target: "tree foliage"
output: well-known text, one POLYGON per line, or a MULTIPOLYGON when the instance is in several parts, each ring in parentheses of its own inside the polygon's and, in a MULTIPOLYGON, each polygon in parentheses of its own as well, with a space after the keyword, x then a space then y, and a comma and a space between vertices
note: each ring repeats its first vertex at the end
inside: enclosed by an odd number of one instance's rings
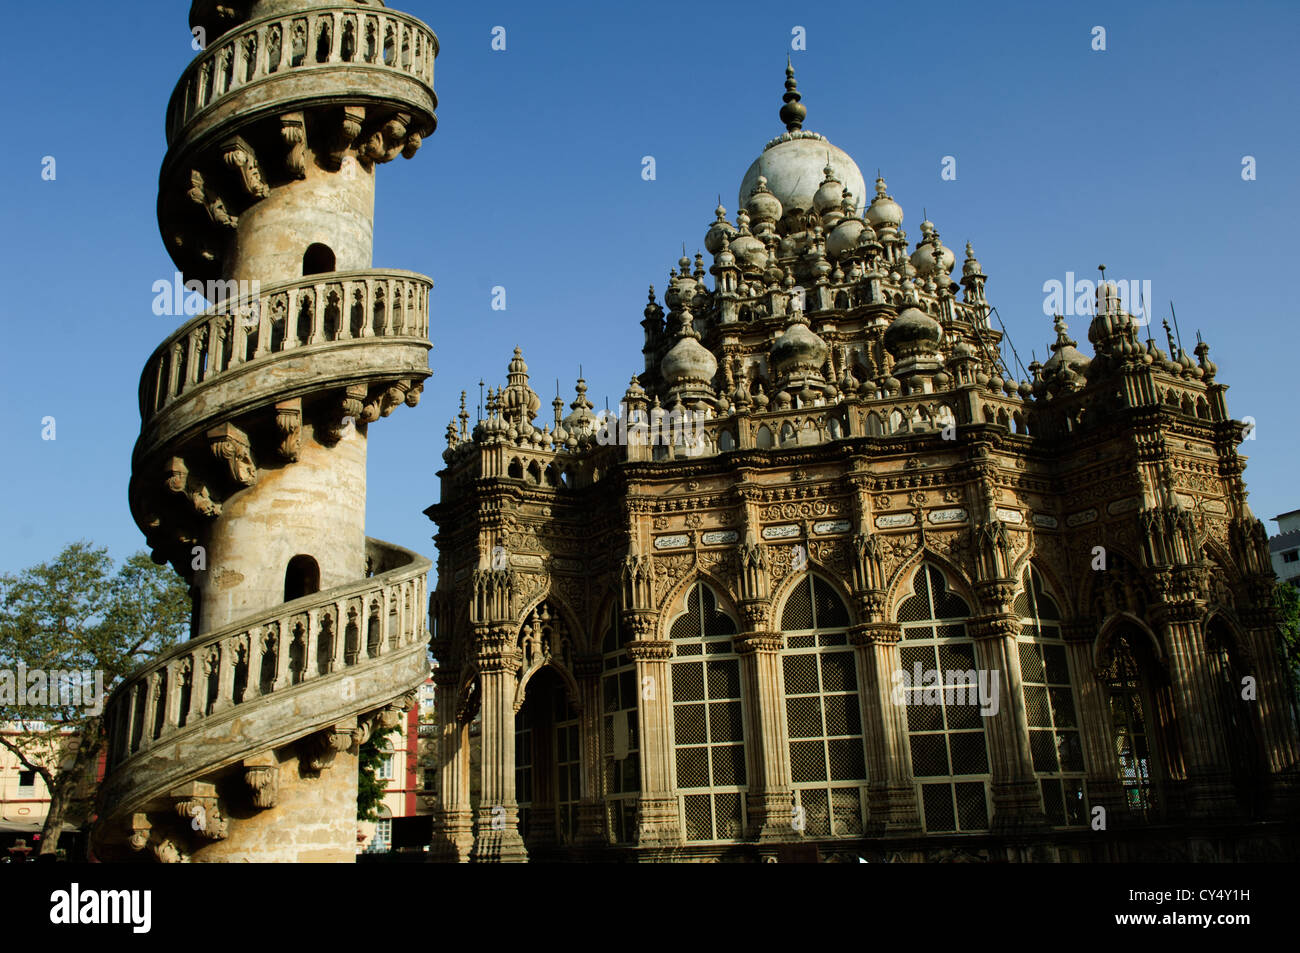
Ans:
POLYGON ((378 771, 384 759, 392 750, 387 736, 373 736, 359 747, 358 797, 357 816, 359 820, 375 821, 380 819, 378 808, 382 801, 388 781, 378 777, 378 771))
POLYGON ((0 725, 20 728, 16 734, 0 734, 0 743, 43 780, 51 797, 39 853, 54 853, 65 820, 81 823, 95 779, 95 771, 103 744, 102 700, 120 680, 154 654, 186 636, 191 604, 184 583, 166 568, 155 565, 143 551, 131 556, 115 571, 106 549, 80 540, 69 545, 52 560, 0 578, 0 668, 12 681, 20 671, 88 673, 99 704, 85 704, 87 691, 70 698, 53 690, 33 705, 31 697, 0 695, 0 725))
POLYGON ((1273 596, 1274 607, 1277 613, 1288 677, 1296 703, 1300 705, 1300 590, 1288 583, 1279 581, 1275 584, 1273 596))

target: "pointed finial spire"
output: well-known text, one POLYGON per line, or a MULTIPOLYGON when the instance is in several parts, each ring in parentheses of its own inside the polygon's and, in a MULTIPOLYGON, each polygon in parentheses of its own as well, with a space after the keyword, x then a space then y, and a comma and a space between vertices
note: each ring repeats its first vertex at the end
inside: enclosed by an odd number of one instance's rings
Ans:
POLYGON ((807 109, 801 103, 801 95, 797 90, 797 84, 794 78, 794 70, 788 54, 787 61, 785 87, 786 91, 783 96, 783 106, 780 111, 780 118, 785 124, 788 132, 794 132, 802 129, 802 123, 807 114, 807 109))

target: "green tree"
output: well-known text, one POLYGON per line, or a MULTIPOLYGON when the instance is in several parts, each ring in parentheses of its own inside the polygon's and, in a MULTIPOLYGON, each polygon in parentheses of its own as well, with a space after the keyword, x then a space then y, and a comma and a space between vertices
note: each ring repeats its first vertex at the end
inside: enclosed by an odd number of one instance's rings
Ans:
POLYGON ((32 566, 14 575, 0 574, 0 724, 17 725, 17 734, 0 735, 0 744, 12 751, 25 768, 41 777, 51 796, 38 854, 54 854, 64 822, 82 823, 91 802, 98 758, 105 741, 102 719, 102 700, 122 678, 154 654, 186 636, 191 605, 185 585, 168 569, 155 565, 143 551, 129 557, 115 573, 106 549, 81 540, 66 547, 53 561, 32 566), (73 682, 81 691, 59 693, 57 685, 46 685, 45 697, 32 699, 32 673, 76 672, 73 682), (22 692, 14 691, 21 666, 29 676, 22 692))
POLYGON ((1278 616, 1283 651, 1289 683, 1296 702, 1300 706, 1300 590, 1286 582, 1278 581, 1274 586, 1273 601, 1278 616))
POLYGON ((375 821, 380 819, 377 809, 382 801, 387 785, 387 780, 378 778, 378 770, 384 759, 392 750, 387 736, 379 737, 373 736, 359 747, 359 760, 357 816, 359 820, 375 821))

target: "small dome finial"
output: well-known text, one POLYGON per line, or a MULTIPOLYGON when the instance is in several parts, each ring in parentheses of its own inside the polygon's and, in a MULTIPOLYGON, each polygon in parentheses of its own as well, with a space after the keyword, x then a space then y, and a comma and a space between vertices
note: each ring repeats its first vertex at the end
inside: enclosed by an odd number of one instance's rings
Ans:
POLYGON ((790 133, 802 129, 802 123, 807 114, 807 109, 801 103, 801 95, 797 90, 797 84, 794 78, 794 70, 788 55, 787 62, 785 86, 786 91, 783 96, 783 105, 780 111, 780 118, 790 133))

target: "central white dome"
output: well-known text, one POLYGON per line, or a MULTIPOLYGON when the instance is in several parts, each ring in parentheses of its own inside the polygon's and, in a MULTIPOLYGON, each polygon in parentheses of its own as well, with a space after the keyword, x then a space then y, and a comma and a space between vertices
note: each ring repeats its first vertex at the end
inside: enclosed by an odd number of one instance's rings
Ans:
POLYGON ((847 153, 816 133, 799 130, 786 133, 771 143, 751 165, 742 180, 738 207, 745 207, 760 175, 766 177, 768 188, 781 203, 784 212, 788 213, 794 209, 808 210, 814 208, 813 199, 824 178, 824 168, 829 164, 836 178, 852 196, 853 214, 858 214, 863 208, 867 192, 863 176, 858 166, 847 153))

